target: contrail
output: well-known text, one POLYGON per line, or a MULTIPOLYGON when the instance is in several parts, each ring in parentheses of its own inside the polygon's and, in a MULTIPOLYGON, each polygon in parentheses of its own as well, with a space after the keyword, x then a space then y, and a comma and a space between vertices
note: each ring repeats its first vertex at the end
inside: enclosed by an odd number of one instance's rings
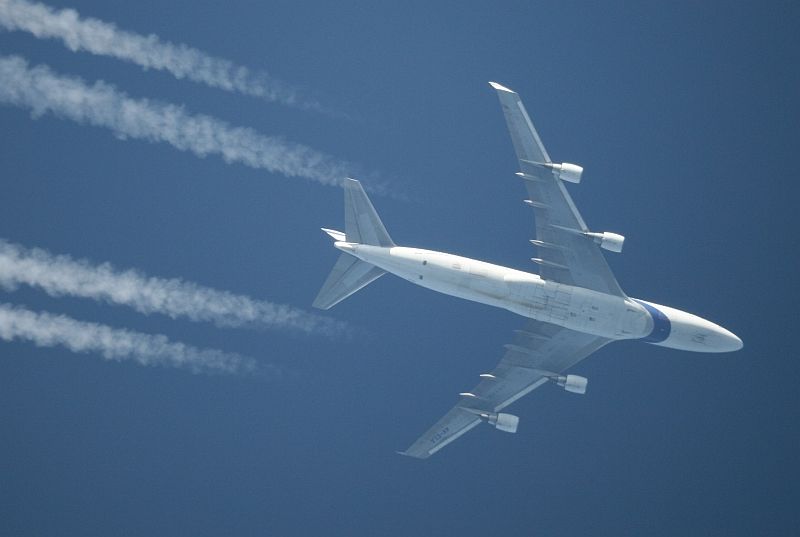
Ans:
POLYGON ((10 30, 18 30, 28 32, 39 38, 58 39, 73 52, 84 51, 97 55, 106 56, 133 63, 145 69, 156 69, 166 71, 179 79, 187 79, 213 87, 299 108, 321 110, 319 103, 300 100, 295 89, 263 72, 254 72, 243 66, 239 66, 228 60, 211 56, 199 50, 183 44, 175 44, 163 41, 153 34, 146 36, 118 29, 114 24, 93 18, 82 18, 75 9, 55 9, 45 4, 28 2, 23 0, 0 0, 0 26, 10 30))
POLYGON ((42 347, 63 346, 74 352, 81 353, 97 352, 106 359, 116 361, 131 360, 146 366, 168 366, 188 369, 193 372, 248 373, 256 370, 256 362, 250 358, 217 350, 196 348, 179 342, 172 342, 162 335, 150 335, 88 322, 78 321, 67 316, 33 312, 24 308, 0 303, 0 340, 26 340, 42 347))
POLYGON ((102 80, 90 85, 80 78, 60 75, 43 65, 32 67, 20 56, 0 56, 0 102, 31 109, 34 117, 49 113, 81 123, 108 128, 119 137, 140 139, 152 142, 165 142, 180 150, 191 152, 200 157, 218 153, 226 162, 237 162, 256 169, 263 169, 290 177, 304 177, 328 185, 340 185, 343 178, 353 174, 352 165, 308 147, 261 134, 250 128, 234 127, 219 119, 205 115, 187 113, 181 106, 145 99, 134 99, 102 80))
POLYGON ((22 284, 40 288, 52 296, 76 296, 130 307, 143 314, 160 313, 173 318, 186 318, 193 321, 211 322, 222 327, 242 327, 287 329, 313 334, 332 336, 349 333, 345 324, 286 305, 276 304, 202 286, 179 279, 165 279, 146 276, 135 270, 120 271, 107 263, 95 265, 86 260, 74 259, 66 255, 54 255, 40 248, 29 249, 0 239, 0 287, 11 290, 22 284))

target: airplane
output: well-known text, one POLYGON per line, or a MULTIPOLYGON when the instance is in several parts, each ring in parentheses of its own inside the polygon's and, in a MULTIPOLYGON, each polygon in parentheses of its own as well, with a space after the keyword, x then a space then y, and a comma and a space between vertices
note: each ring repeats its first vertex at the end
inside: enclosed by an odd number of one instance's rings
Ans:
POLYGON ((459 402, 401 454, 423 459, 428 458, 484 421, 502 432, 516 433, 520 418, 501 410, 537 388, 551 381, 570 393, 585 394, 589 380, 566 371, 608 343, 619 340, 637 340, 678 350, 720 353, 742 349, 742 339, 717 324, 687 312, 627 296, 620 287, 600 249, 621 253, 625 237, 616 233, 590 231, 566 189, 564 183, 580 183, 583 167, 569 163, 552 162, 517 93, 495 82, 490 82, 499 98, 521 171, 516 174, 524 183, 535 219, 536 238, 531 240, 539 255, 531 260, 539 266, 538 275, 444 252, 399 246, 394 243, 358 180, 344 180, 345 232, 322 228, 342 253, 313 303, 315 308, 328 309, 388 272, 415 284, 453 296, 509 310, 527 319, 493 371, 480 374, 480 382, 471 391, 459 393, 459 402))

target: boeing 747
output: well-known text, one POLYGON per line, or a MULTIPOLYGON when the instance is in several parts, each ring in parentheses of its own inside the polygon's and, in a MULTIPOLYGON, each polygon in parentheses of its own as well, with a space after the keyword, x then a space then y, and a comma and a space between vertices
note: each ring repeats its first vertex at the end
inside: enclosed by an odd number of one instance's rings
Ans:
POLYGON ((533 390, 551 381, 571 393, 584 394, 588 379, 566 371, 605 345, 616 340, 636 340, 680 350, 717 353, 741 350, 743 343, 736 335, 717 324, 687 312, 627 296, 619 286, 600 249, 621 252, 625 238, 617 233, 592 231, 587 227, 564 184, 580 182, 583 169, 575 164, 552 162, 516 92, 492 81, 505 116, 520 167, 519 178, 523 181, 535 216, 536 238, 530 241, 540 253, 531 260, 540 266, 538 275, 447 253, 395 245, 358 180, 345 179, 345 232, 323 229, 342 253, 313 304, 317 308, 328 309, 386 273, 392 273, 415 284, 453 296, 508 310, 528 319, 493 370, 480 375, 480 383, 470 391, 461 393, 457 404, 401 454, 419 458, 427 458, 483 422, 509 433, 517 432, 519 417, 501 411, 533 390))

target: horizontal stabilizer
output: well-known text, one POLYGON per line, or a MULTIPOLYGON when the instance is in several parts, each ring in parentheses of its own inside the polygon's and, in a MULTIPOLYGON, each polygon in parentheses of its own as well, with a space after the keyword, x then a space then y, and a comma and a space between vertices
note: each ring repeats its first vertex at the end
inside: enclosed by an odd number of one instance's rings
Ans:
POLYGON ((342 253, 322 287, 313 303, 314 307, 321 309, 329 309, 384 274, 384 270, 358 259, 347 253, 342 253))
POLYGON ((495 89, 495 90, 502 91, 515 94, 516 92, 498 83, 489 81, 489 83, 491 87, 495 89))
POLYGON ((349 178, 344 181, 345 205, 345 233, 347 242, 386 247, 395 246, 362 186, 359 181, 349 178))

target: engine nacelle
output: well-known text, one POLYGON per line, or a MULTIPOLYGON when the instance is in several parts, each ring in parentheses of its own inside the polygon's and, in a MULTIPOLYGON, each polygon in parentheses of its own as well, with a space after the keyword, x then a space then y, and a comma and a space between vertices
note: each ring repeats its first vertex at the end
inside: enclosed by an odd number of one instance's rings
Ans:
POLYGON ((558 171, 558 176, 561 180, 577 184, 580 183, 583 170, 581 166, 569 163, 562 163, 560 164, 552 164, 552 169, 558 171))
POLYGON ((576 375, 559 376, 557 380, 558 385, 564 388, 567 392, 579 394, 585 394, 588 383, 588 379, 584 377, 576 375))
POLYGON ((586 235, 594 238, 595 242, 599 244, 601 248, 618 253, 622 251, 625 237, 619 234, 608 232, 595 233, 591 232, 587 232, 586 235))
POLYGON ((516 433, 519 422, 519 417, 510 414, 502 413, 491 413, 486 416, 486 420, 498 430, 509 433, 516 433))

